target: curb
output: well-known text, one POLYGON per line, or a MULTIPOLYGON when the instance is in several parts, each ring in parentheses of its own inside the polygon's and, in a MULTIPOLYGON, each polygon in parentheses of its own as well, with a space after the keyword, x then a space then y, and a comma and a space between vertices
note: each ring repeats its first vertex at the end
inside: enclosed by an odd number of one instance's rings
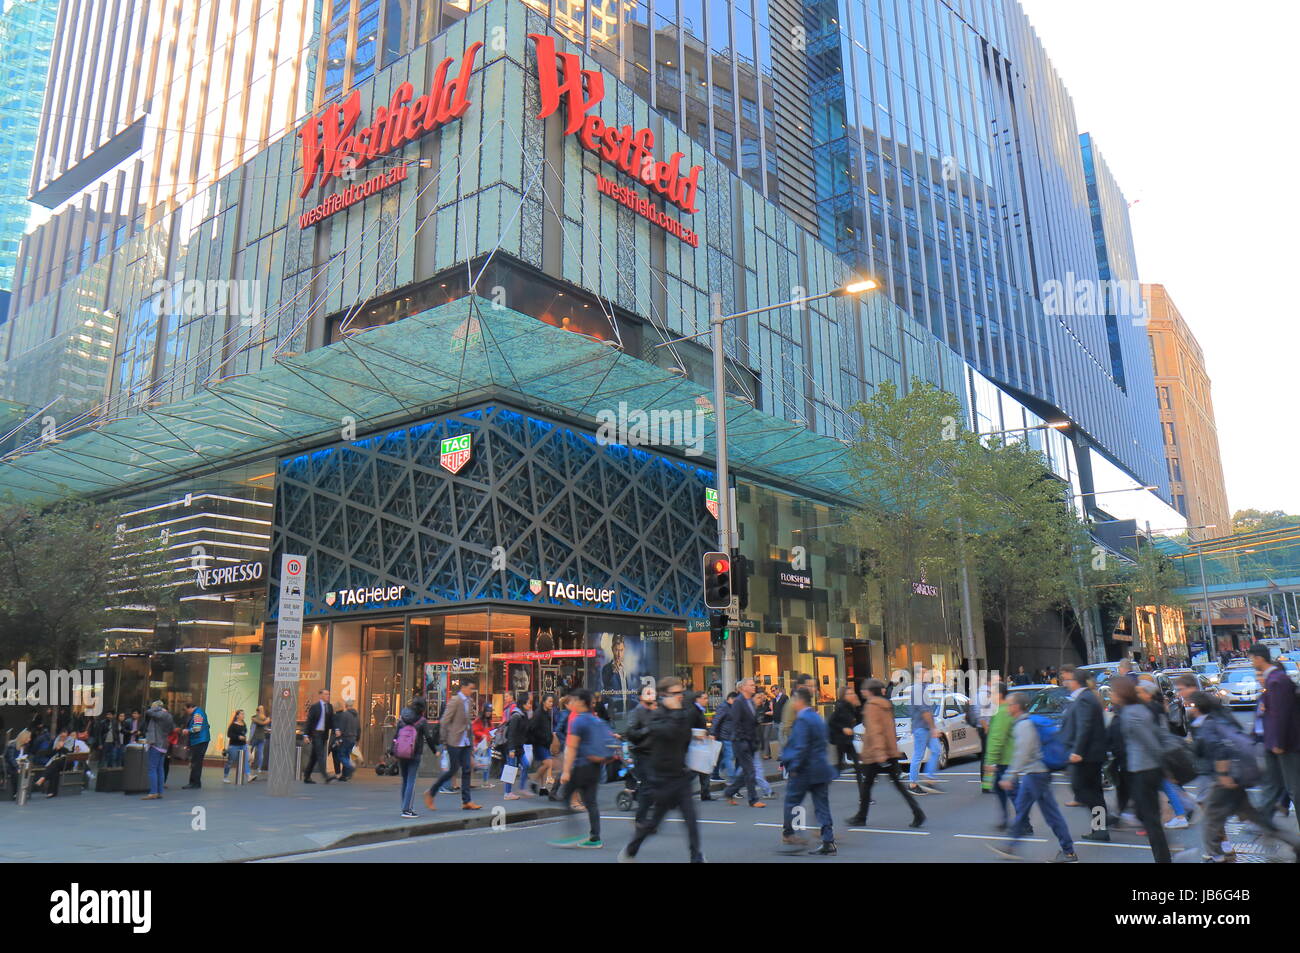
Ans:
MULTIPOLYGON (((274 852, 250 855, 245 857, 223 859, 224 863, 243 863, 301 854, 308 854, 330 850, 487 827, 492 825, 497 815, 489 811, 451 819, 354 832, 317 847, 308 849, 279 850, 274 852)), ((506 815, 506 824, 514 824, 557 819, 571 813, 561 807, 539 807, 514 812, 506 815)))

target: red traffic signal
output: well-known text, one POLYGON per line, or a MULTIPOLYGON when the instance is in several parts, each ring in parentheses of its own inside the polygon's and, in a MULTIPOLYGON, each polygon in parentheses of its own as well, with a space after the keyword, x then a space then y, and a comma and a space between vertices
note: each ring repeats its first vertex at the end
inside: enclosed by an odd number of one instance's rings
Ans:
POLYGON ((728 554, 721 552, 709 552, 703 556, 703 574, 705 605, 708 609, 725 610, 730 607, 732 593, 731 560, 728 554))

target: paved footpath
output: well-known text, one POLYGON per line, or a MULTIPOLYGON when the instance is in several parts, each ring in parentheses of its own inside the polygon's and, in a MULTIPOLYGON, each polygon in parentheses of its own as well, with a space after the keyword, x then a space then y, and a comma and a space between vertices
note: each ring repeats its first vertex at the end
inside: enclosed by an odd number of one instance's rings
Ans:
POLYGON ((247 860, 402 838, 493 823, 494 811, 508 823, 561 815, 559 805, 546 799, 529 798, 504 802, 500 783, 486 790, 474 789, 474 800, 483 806, 483 811, 462 812, 459 794, 439 796, 435 813, 426 811, 420 796, 433 779, 421 778, 417 786, 416 809, 421 817, 410 820, 400 818, 400 777, 377 777, 373 771, 359 771, 351 782, 307 785, 297 782, 290 797, 271 797, 264 778, 245 786, 222 784, 220 767, 206 767, 201 790, 181 790, 188 777, 188 765, 175 766, 163 799, 145 802, 137 795, 88 792, 48 799, 38 794, 22 807, 9 800, 0 801, 0 862, 210 862, 247 860))

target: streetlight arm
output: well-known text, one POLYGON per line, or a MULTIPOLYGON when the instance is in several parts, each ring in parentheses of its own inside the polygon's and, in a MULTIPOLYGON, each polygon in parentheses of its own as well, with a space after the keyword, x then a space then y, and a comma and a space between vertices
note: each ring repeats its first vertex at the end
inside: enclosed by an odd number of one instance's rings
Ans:
POLYGON ((710 327, 696 333, 676 338, 654 345, 655 349, 694 339, 711 331, 712 326, 722 324, 733 319, 746 317, 833 297, 844 297, 874 288, 876 284, 872 281, 858 283, 818 294, 796 298, 781 302, 723 316, 719 315, 711 316, 710 327))

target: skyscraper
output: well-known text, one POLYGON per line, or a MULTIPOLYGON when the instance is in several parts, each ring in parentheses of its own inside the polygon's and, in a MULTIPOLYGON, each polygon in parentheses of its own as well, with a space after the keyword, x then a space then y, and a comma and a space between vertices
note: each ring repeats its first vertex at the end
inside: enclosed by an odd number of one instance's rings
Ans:
POLYGON ((1227 535, 1231 526, 1209 378, 1200 344, 1165 288, 1158 284, 1143 284, 1142 289, 1147 311, 1150 348, 1166 459, 1175 508, 1194 526, 1214 525, 1214 530, 1190 530, 1193 539, 1227 535))
POLYGON ((4 0, 0 18, 0 198, 0 289, 7 291, 13 288, 14 269, 21 239, 33 211, 28 195, 59 3, 55 0, 4 0))

